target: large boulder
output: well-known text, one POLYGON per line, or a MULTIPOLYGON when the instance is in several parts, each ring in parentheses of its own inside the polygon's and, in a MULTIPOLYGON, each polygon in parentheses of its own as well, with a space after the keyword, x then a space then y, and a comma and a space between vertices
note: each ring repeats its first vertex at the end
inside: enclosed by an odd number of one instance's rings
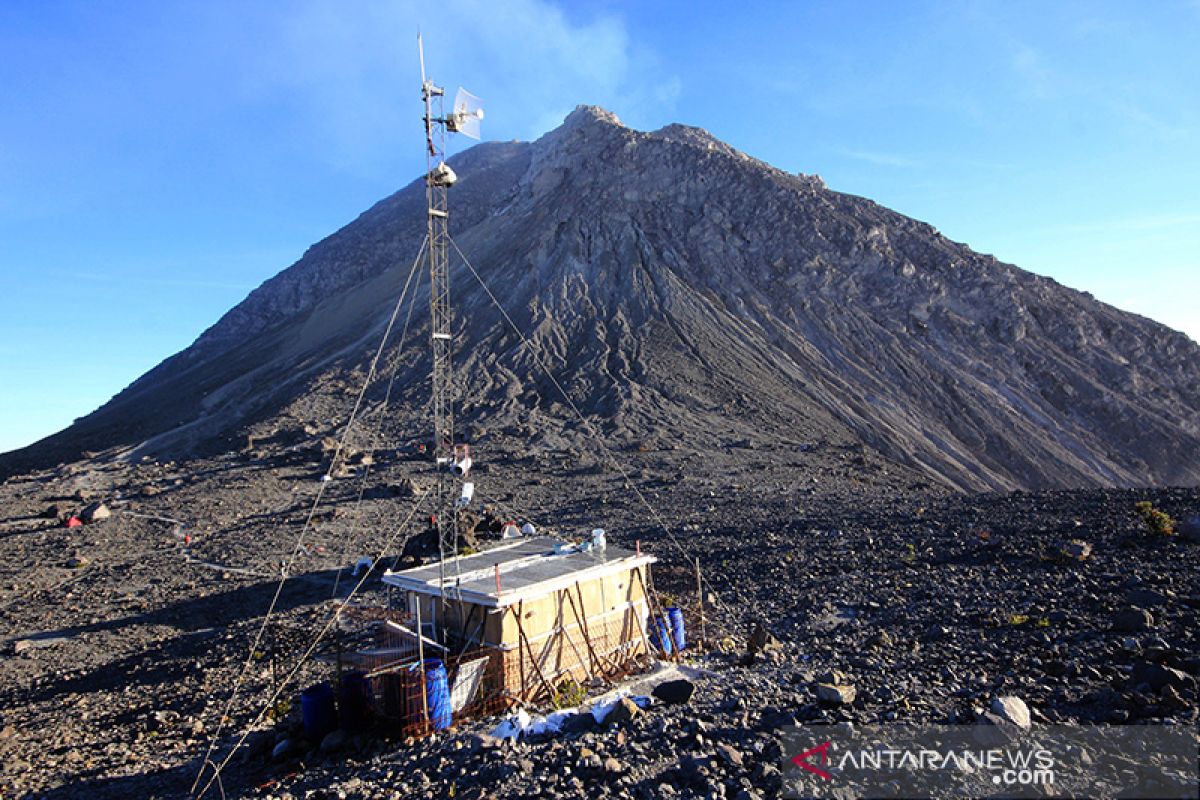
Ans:
POLYGON ((856 699, 857 691, 853 685, 845 684, 835 684, 819 683, 816 692, 818 700, 825 705, 836 706, 849 705, 856 699))
POLYGON ((994 699, 991 705, 991 712, 1003 722, 1014 725, 1021 729, 1027 729, 1031 727, 1031 716, 1029 708, 1023 700, 1014 696, 1002 696, 994 699))
POLYGON ((1195 685, 1195 679, 1183 671, 1151 662, 1145 661, 1139 661, 1133 665, 1131 673, 1131 684, 1136 687, 1141 684, 1145 684, 1155 691, 1160 691, 1166 687, 1171 687, 1179 689, 1190 688, 1195 685))
POLYGON ((652 691, 653 696, 660 701, 670 705, 686 704, 691 698, 695 689, 695 684, 688 680, 683 678, 674 680, 665 681, 656 685, 652 691))
POLYGON ((1116 612, 1113 617, 1112 630, 1116 632, 1127 633, 1135 633, 1145 631, 1154 626, 1155 620, 1153 616, 1149 611, 1139 608, 1129 608, 1116 612))

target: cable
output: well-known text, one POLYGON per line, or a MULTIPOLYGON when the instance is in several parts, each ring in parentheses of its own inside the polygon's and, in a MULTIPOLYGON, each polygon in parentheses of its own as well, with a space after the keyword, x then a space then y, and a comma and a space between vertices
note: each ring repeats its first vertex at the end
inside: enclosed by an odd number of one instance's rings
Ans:
MULTIPOLYGON (((367 570, 344 600, 338 604, 334 612, 290 671, 279 683, 263 708, 248 725, 225 757, 214 768, 213 775, 197 794, 193 785, 192 793, 194 798, 201 798, 218 778, 240 746, 244 743, 254 725, 258 724, 275 705, 279 697, 314 652, 323 638, 340 619, 342 612, 364 584, 371 573, 367 570)), ((418 499, 417 503, 385 543, 377 558, 382 558, 398 537, 399 533, 407 528, 409 523, 420 508, 429 493, 428 488, 418 499)), ((206 757, 206 764, 212 762, 206 757)))
MULTIPOLYGON (((686 560, 691 564, 692 558, 691 553, 680 543, 653 506, 649 502, 639 488, 630 480, 628 472, 604 445, 600 433, 590 421, 585 417, 543 360, 537 350, 516 324, 455 241, 450 238, 450 242, 473 276, 529 351, 533 358, 550 380, 579 420, 598 444, 601 451, 619 472, 625 484, 633 491, 657 524, 679 550, 686 560)), ((715 597, 715 606, 726 608, 707 579, 702 576, 701 581, 715 597)), ((732 586, 735 596, 741 596, 736 588, 732 586)))
MULTIPOLYGON (((398 369, 393 369, 388 383, 369 451, 373 453, 378 450, 384 422, 391 397, 398 369)), ((361 518, 361 505, 371 470, 370 465, 366 465, 359 482, 358 492, 353 511, 354 515, 352 524, 346 538, 352 539, 358 529, 361 518)), ((347 554, 351 550, 347 542, 340 551, 339 565, 334 581, 331 597, 336 597, 345 566, 347 554)), ((402 354, 403 351, 416 299, 416 292, 409 301, 409 308, 396 350, 402 354)), ((418 270, 422 253, 419 253, 411 268, 401 293, 399 302, 403 304, 411 283, 418 270)))
MULTIPOLYGON (((290 556, 282 567, 281 576, 267 611, 251 645, 247 659, 238 675, 232 692, 219 718, 218 723, 205 754, 202 764, 210 758, 246 675, 254 661, 254 655, 258 650, 271 616, 276 608, 289 575, 290 570, 301 550, 305 536, 310 528, 317 509, 332 478, 332 473, 345 446, 368 387, 376 370, 386 342, 393 328, 402 304, 397 302, 387 325, 379 347, 372 360, 366 377, 357 397, 341 437, 338 441, 328 469, 318 488, 317 493, 295 542, 290 556)), ((423 240, 414 263, 419 263, 427 245, 427 240, 423 240)), ((203 765, 190 791, 194 792, 203 774, 203 765)))

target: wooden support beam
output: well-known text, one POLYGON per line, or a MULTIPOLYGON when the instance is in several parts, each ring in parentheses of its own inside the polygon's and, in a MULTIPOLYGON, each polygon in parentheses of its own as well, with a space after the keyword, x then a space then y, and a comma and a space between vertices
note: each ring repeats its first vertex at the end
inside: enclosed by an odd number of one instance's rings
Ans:
MULTIPOLYGON (((635 612, 635 617, 646 648, 647 655, 653 658, 654 652, 649 640, 643 623, 639 616, 635 612)), ((642 587, 646 600, 646 606, 648 611, 653 615, 651 607, 651 599, 644 580, 641 574, 640 568, 635 568, 632 572, 637 578, 642 587)))
MULTIPOLYGON (((429 729, 428 703, 424 662, 424 635, 419 635, 417 639, 419 664, 418 669, 421 693, 422 711, 426 733, 429 729)), ((416 622, 418 634, 422 632, 421 609, 421 597, 416 596, 416 622)))
MULTIPOLYGON (((593 659, 603 666, 601 657, 596 654, 587 621, 586 614, 586 606, 583 599, 582 592, 579 582, 575 582, 574 587, 578 595, 579 603, 578 609, 573 599, 568 592, 568 597, 571 601, 572 609, 577 622, 584 633, 585 643, 593 659)), ((617 665, 610 659, 602 659, 608 662, 608 669, 615 669, 617 665)))
POLYGON ((532 665, 538 677, 541 681, 548 694, 548 699, 552 699, 555 691, 542 672, 538 659, 534 657, 532 649, 525 634, 522 622, 523 610, 523 601, 521 601, 518 606, 516 621, 520 638, 529 653, 532 665))
MULTIPOLYGON (((578 650, 572 638, 566 630, 563 624, 563 615, 564 609, 562 599, 564 592, 570 601, 569 587, 568 589, 557 592, 558 598, 558 603, 560 635, 566 638, 569 645, 576 658, 577 662, 585 668, 588 678, 595 678, 594 663, 586 662, 578 650)), ((586 633, 585 635, 585 641, 587 641, 586 633)))

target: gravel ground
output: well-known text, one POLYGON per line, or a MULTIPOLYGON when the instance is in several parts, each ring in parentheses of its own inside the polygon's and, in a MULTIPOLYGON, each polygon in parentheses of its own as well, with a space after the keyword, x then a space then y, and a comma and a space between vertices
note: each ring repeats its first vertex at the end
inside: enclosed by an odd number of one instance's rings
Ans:
MULTIPOLYGON (((1200 515, 1200 489, 960 495, 914 485, 907 475, 880 476, 880 467, 852 449, 818 448, 793 460, 731 446, 724 457, 702 460, 679 450, 629 452, 630 480, 672 529, 665 535, 618 473, 582 462, 565 482, 552 474, 563 462, 516 456, 508 479, 484 468, 478 478, 490 500, 572 533, 587 529, 601 517, 615 544, 640 543, 661 557, 654 579, 659 592, 694 603, 694 572, 682 553, 699 556, 710 584, 707 652, 686 659, 706 671, 686 705, 657 704, 623 724, 573 732, 546 741, 496 742, 486 735, 494 719, 415 743, 379 735, 357 735, 306 750, 290 717, 256 726, 222 775, 226 796, 331 797, 635 796, 770 797, 780 792, 781 728, 799 721, 976 723, 1001 695, 1023 699, 1035 723, 1197 721, 1197 543, 1151 533, 1133 508, 1147 500, 1179 521, 1200 515), (747 639, 760 624, 779 642, 747 659, 747 639), (838 704, 818 700, 821 682, 852 688, 838 704), (1092 545, 1086 561, 1062 555, 1072 539, 1092 545), (286 738, 295 748, 274 759, 271 751, 286 738)), ((3 485, 0 683, 0 795, 7 797, 187 797, 277 583, 277 575, 323 485, 325 489, 271 627, 280 674, 290 669, 300 644, 328 619, 337 569, 365 552, 396 552, 407 515, 424 513, 405 490, 406 476, 425 481, 419 465, 403 457, 381 458, 366 483, 349 474, 322 485, 321 455, 300 446, 186 463, 84 463, 9 479, 3 485), (54 517, 104 500, 112 517, 71 529, 54 517)), ((218 739, 218 760, 264 706, 273 681, 267 658, 252 658, 241 693, 218 739)), ((299 664, 296 686, 320 677, 321 666, 299 664)))

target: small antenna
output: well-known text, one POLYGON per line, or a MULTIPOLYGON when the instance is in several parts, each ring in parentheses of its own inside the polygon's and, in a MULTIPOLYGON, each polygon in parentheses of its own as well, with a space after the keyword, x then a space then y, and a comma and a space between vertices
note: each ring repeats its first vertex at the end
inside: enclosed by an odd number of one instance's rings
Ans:
POLYGON ((424 86, 426 82, 426 73, 423 49, 423 42, 421 33, 418 30, 418 45, 421 75, 422 86, 424 86))
POLYGON ((481 100, 460 87, 457 91, 451 116, 446 121, 448 130, 455 132, 476 140, 480 139, 481 127, 480 123, 484 116, 481 100))

